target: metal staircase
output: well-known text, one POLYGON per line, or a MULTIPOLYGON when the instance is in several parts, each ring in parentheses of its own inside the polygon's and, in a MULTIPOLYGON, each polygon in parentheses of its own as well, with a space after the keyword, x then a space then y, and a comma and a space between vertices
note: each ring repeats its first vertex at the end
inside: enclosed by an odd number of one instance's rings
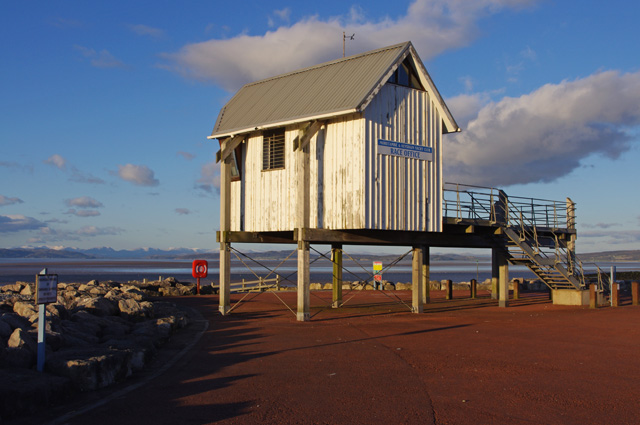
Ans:
POLYGON ((443 215, 459 224, 467 224, 493 226, 503 235, 509 262, 526 266, 551 289, 587 289, 590 283, 596 283, 601 291, 608 289, 604 282, 604 273, 596 266, 596 277, 590 279, 585 276, 583 264, 575 255, 575 205, 568 197, 566 202, 552 201, 532 198, 508 197, 504 191, 497 189, 447 183, 445 187, 443 215), (455 200, 451 195, 455 193, 455 200))

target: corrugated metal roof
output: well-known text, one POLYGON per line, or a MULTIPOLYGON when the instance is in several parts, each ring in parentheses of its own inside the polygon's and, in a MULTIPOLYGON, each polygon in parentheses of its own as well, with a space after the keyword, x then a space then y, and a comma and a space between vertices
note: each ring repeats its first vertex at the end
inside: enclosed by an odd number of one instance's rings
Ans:
POLYGON ((315 117, 328 117, 356 111, 381 84, 383 79, 412 46, 410 42, 400 44, 321 64, 245 85, 234 96, 221 110, 210 138, 216 138, 249 131, 255 128, 296 122, 315 117))

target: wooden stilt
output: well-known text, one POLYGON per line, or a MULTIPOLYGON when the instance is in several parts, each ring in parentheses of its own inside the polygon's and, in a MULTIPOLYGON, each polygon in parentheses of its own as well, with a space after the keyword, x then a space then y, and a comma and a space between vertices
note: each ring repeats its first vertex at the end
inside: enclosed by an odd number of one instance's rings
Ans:
POLYGON ((498 276, 499 278, 499 273, 498 256, 499 256, 497 248, 492 248, 492 260, 491 295, 491 299, 498 299, 499 285, 498 276))
POLYGON ((499 302, 499 307, 508 307, 509 303, 509 274, 508 263, 507 259, 506 254, 502 249, 497 250, 498 264, 498 270, 499 302))
POLYGON ((342 275, 342 245, 338 244, 332 244, 332 248, 331 257, 333 265, 332 293, 332 308, 338 308, 342 303, 342 286, 343 282, 342 275))
POLYGON ((422 250, 423 252, 422 281, 423 290, 422 293, 423 303, 427 304, 430 303, 430 250, 428 246, 423 246, 422 250))
POLYGON ((423 286, 422 287, 423 267, 423 256, 422 258, 423 251, 421 247, 413 247, 412 258, 412 309, 413 313, 423 313, 423 296, 422 292, 423 286))
POLYGON ((297 296, 297 312, 296 316, 298 321, 310 321, 310 282, 309 251, 309 243, 301 240, 298 245, 298 273, 297 296))
POLYGON ((220 262, 219 269, 220 273, 219 308, 220 313, 224 315, 228 314, 230 310, 230 249, 231 245, 228 240, 228 234, 230 230, 231 224, 230 210, 231 206, 230 192, 232 158, 230 156, 222 160, 221 165, 220 209, 220 262))
POLYGON ((309 250, 309 242, 305 240, 305 230, 309 228, 310 218, 310 193, 309 189, 310 181, 310 154, 308 142, 305 131, 301 131, 298 138, 299 142, 295 149, 297 187, 296 194, 296 226, 298 230, 298 270, 297 299, 298 303, 296 316, 298 321, 310 321, 310 273, 309 250))

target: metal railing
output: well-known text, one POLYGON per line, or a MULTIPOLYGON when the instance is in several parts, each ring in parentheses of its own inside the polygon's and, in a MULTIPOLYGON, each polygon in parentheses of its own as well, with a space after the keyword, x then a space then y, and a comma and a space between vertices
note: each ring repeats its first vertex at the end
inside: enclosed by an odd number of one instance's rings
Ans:
MULTIPOLYGON (((554 263, 553 268, 557 270, 556 266, 562 264, 580 283, 581 287, 586 287, 591 283, 596 283, 599 291, 607 291, 607 275, 594 263, 597 272, 594 280, 585 275, 584 268, 585 264, 562 244, 554 229, 575 229, 575 206, 571 201, 563 202, 544 199, 509 196, 500 189, 454 183, 445 183, 443 190, 443 217, 452 218, 458 221, 477 220, 508 227, 517 232, 521 241, 525 241, 537 255, 543 259, 552 259, 554 263), (541 244, 538 235, 539 229, 544 229, 554 236, 554 248, 549 248, 541 244)), ((522 252, 522 258, 526 257, 528 253, 522 252)), ((550 266, 547 272, 552 272, 550 266)))
MULTIPOLYGON (((492 222, 499 222, 501 218, 506 217, 526 222, 532 227, 557 228, 572 228, 575 224, 575 217, 566 202, 543 199, 512 196, 507 196, 502 190, 494 188, 453 183, 445 183, 443 190, 443 217, 448 218, 454 218, 458 220, 484 220, 492 222), (522 218, 510 216, 506 210, 512 208, 516 209, 522 218), (501 206, 506 199, 508 206, 501 206)), ((511 225, 508 221, 505 225, 511 225)))

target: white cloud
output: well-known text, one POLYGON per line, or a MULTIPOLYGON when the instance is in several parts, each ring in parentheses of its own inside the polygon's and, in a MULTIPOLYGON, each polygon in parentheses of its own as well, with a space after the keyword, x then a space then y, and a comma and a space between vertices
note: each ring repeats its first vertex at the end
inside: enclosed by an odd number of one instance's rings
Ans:
POLYGON ((148 36, 155 38, 160 38, 164 36, 164 31, 160 29, 141 24, 135 25, 128 25, 128 28, 133 32, 139 35, 148 36))
MULTIPOLYGON (((69 178, 69 181, 81 183, 96 184, 103 184, 106 182, 100 178, 94 176, 90 174, 82 172, 77 167, 70 165, 71 175, 69 178)), ((67 171, 68 162, 65 158, 58 154, 54 154, 47 159, 43 161, 43 163, 54 166, 63 171, 67 171)))
POLYGON ((600 223, 593 224, 585 223, 581 225, 586 228, 590 228, 607 229, 612 227, 616 227, 620 225, 619 223, 606 223, 598 222, 600 223))
POLYGON ((65 158, 58 154, 51 155, 48 159, 43 161, 46 164, 52 165, 56 167, 61 170, 66 170, 66 168, 67 162, 65 158))
POLYGON ((274 17, 283 22, 287 22, 288 23, 290 21, 291 9, 287 7, 282 9, 273 11, 273 17, 268 17, 268 23, 269 27, 274 27, 276 24, 274 17))
POLYGON ((95 184, 103 184, 106 182, 102 179, 87 173, 82 172, 75 167, 71 167, 72 173, 73 174, 69 177, 69 181, 80 183, 95 184))
POLYGON ((632 244, 636 244, 640 242, 640 230, 634 230, 614 231, 609 230, 605 231, 594 231, 580 232, 580 238, 600 239, 599 243, 604 243, 613 245, 632 244))
POLYGON ((178 150, 177 155, 183 156, 182 157, 187 160, 191 160, 195 158, 195 155, 188 152, 183 151, 179 151, 178 150))
POLYGON ((348 16, 332 17, 324 20, 316 16, 306 17, 291 25, 279 27, 262 35, 241 34, 228 39, 217 39, 185 45, 177 52, 162 55, 170 62, 166 67, 180 73, 185 77, 212 82, 229 91, 235 91, 245 83, 341 57, 342 49, 339 41, 343 30, 356 34, 355 40, 349 42, 348 51, 352 54, 410 40, 414 43, 424 61, 445 50, 466 45, 478 35, 476 22, 486 16, 496 13, 505 8, 522 8, 539 0, 488 0, 466 1, 436 0, 415 0, 409 7, 405 15, 396 19, 386 18, 376 21, 366 21, 361 10, 352 10, 348 16))
POLYGON ((127 66, 121 61, 114 56, 108 51, 104 49, 98 52, 93 49, 81 46, 75 45, 75 49, 79 51, 85 59, 88 59, 91 65, 98 68, 123 68, 127 66))
POLYGON ((125 165, 119 165, 117 174, 121 179, 140 186, 159 186, 159 181, 154 176, 154 172, 145 165, 139 165, 127 164, 125 165))
POLYGON ((117 227, 110 226, 110 227, 85 226, 75 232, 77 235, 82 236, 95 237, 93 236, 115 235, 123 233, 124 229, 117 227))
POLYGON ((210 162, 205 164, 201 168, 201 177, 198 179, 196 187, 207 192, 213 193, 214 189, 219 193, 220 185, 220 167, 218 163, 214 162, 210 162))
POLYGON ((92 217, 99 216, 101 215, 99 211, 95 210, 82 210, 70 209, 64 214, 74 215, 78 217, 92 217))
POLYGON ((29 217, 22 215, 0 215, 0 233, 17 232, 27 230, 35 230, 44 227, 46 227, 44 223, 31 217, 29 217))
POLYGON ((89 208, 98 208, 103 207, 103 204, 93 198, 86 196, 82 196, 84 197, 79 197, 65 200, 65 204, 70 207, 89 208))
POLYGON ((15 197, 7 197, 3 195, 0 195, 0 206, 4 206, 16 204, 21 203, 25 202, 19 198, 15 197))
POLYGON ((497 102, 491 102, 479 107, 480 96, 459 97, 448 103, 455 117, 459 107, 463 116, 469 117, 474 106, 479 108, 475 118, 471 118, 461 134, 445 136, 445 180, 478 185, 499 186, 537 182, 549 182, 568 174, 580 165, 583 159, 595 154, 614 159, 630 148, 634 140, 629 131, 632 127, 640 124, 640 72, 624 74, 614 71, 607 71, 572 81, 544 85, 531 93, 515 98, 506 97, 497 102))

